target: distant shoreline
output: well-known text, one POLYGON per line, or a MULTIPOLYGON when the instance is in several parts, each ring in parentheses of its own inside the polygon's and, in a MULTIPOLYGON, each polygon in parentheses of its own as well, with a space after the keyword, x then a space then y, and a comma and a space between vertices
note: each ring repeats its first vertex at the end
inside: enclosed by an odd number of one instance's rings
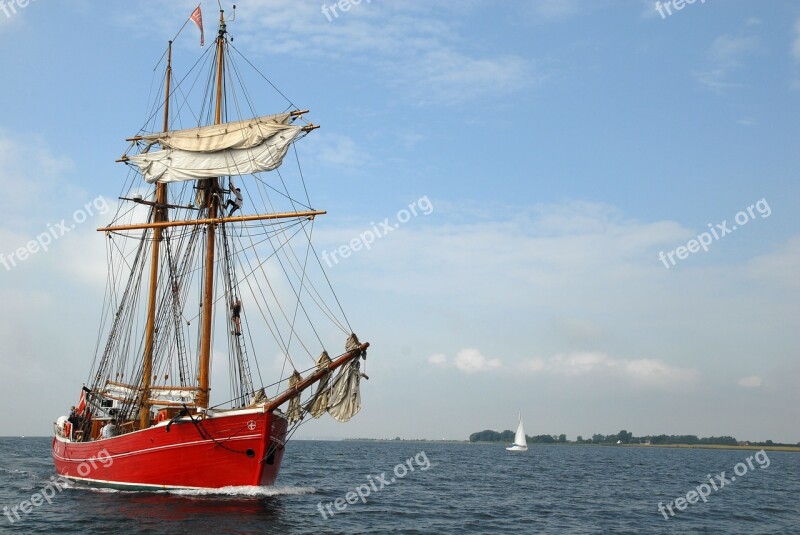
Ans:
MULTIPOLYGON (((533 443, 528 445, 529 449, 537 447, 557 447, 568 446, 591 447, 630 447, 653 448, 700 449, 718 449, 739 450, 800 452, 800 446, 768 446, 746 445, 681 444, 641 444, 637 443, 625 444, 618 444, 604 443, 600 444, 567 442, 568 443, 533 443)), ((341 440, 355 442, 383 442, 387 443, 398 442, 467 444, 482 445, 505 446, 503 442, 489 441, 449 440, 411 439, 394 439, 348 438, 341 440)))
MULTIPOLYGON (((537 443, 529 444, 527 448, 542 447, 558 447, 567 446, 590 447, 620 447, 653 448, 703 449, 716 449, 766 451, 775 451, 800 452, 800 446, 766 446, 744 445, 720 445, 698 444, 641 444, 637 443, 627 444, 620 444, 604 443, 600 444, 567 442, 568 443, 537 443)), ((482 441, 484 442, 467 442, 472 444, 495 445, 500 446, 505 444, 498 442, 482 441)))

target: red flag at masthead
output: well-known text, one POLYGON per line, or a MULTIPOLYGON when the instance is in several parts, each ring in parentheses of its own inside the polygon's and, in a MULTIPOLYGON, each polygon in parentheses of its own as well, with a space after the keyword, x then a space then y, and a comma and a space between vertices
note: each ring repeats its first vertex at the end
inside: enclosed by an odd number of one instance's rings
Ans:
POLYGON ((200 41, 201 47, 204 46, 204 34, 202 18, 202 14, 201 9, 199 4, 189 18, 197 25, 201 32, 201 37, 200 41))

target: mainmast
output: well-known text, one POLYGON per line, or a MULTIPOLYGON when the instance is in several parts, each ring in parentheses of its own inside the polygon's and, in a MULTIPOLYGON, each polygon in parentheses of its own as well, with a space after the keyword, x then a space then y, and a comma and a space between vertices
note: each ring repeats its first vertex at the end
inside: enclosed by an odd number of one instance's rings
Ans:
MULTIPOLYGON (((149 426, 150 410, 149 401, 152 376, 156 309, 156 301, 158 281, 160 247, 162 227, 157 226, 153 228, 152 239, 152 248, 147 317, 145 331, 145 341, 143 361, 143 377, 140 407, 140 428, 143 429, 149 426)), ((167 199, 166 184, 157 182, 155 192, 155 201, 152 208, 153 212, 153 223, 160 223, 167 220, 167 199)), ((169 126, 169 101, 171 81, 171 55, 172 41, 169 41, 168 48, 166 74, 163 131, 167 133, 169 126)))
MULTIPOLYGON (((212 332, 214 283, 215 237, 215 223, 209 223, 207 227, 207 241, 204 273, 205 273, 202 307, 202 316, 199 367, 198 393, 196 399, 196 406, 200 408, 207 408, 209 400, 209 379, 212 332)), ((221 122, 223 90, 224 48, 226 29, 224 18, 224 11, 220 9, 219 32, 216 43, 217 49, 217 64, 215 126, 221 122)), ((205 181, 205 195, 207 206, 207 219, 213 219, 217 218, 219 178, 213 178, 205 181)))

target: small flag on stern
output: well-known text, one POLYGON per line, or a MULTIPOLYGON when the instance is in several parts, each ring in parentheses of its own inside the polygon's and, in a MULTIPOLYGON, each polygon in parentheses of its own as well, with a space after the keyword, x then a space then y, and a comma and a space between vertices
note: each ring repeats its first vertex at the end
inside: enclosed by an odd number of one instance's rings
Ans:
POLYGON ((200 41, 201 47, 204 46, 204 34, 202 18, 202 14, 201 9, 199 4, 193 12, 190 17, 193 22, 197 25, 201 33, 201 37, 200 41))
POLYGON ((86 407, 85 392, 84 390, 81 390, 79 402, 77 408, 76 406, 76 411, 78 415, 82 415, 83 414, 86 407))

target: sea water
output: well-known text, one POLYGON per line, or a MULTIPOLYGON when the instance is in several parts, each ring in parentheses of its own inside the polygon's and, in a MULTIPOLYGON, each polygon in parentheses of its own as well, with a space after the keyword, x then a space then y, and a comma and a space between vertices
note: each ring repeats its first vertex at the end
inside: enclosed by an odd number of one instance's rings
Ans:
POLYGON ((656 533, 800 534, 800 453, 766 452, 759 457, 746 450, 661 449, 656 447, 532 445, 526 453, 507 452, 502 445, 410 442, 330 441, 290 441, 276 487, 240 487, 212 491, 124 492, 68 487, 54 477, 49 438, 0 438, 0 508, 9 513, 0 516, 0 533, 181 534, 351 534, 656 533), (718 482, 723 471, 726 484, 718 482))

